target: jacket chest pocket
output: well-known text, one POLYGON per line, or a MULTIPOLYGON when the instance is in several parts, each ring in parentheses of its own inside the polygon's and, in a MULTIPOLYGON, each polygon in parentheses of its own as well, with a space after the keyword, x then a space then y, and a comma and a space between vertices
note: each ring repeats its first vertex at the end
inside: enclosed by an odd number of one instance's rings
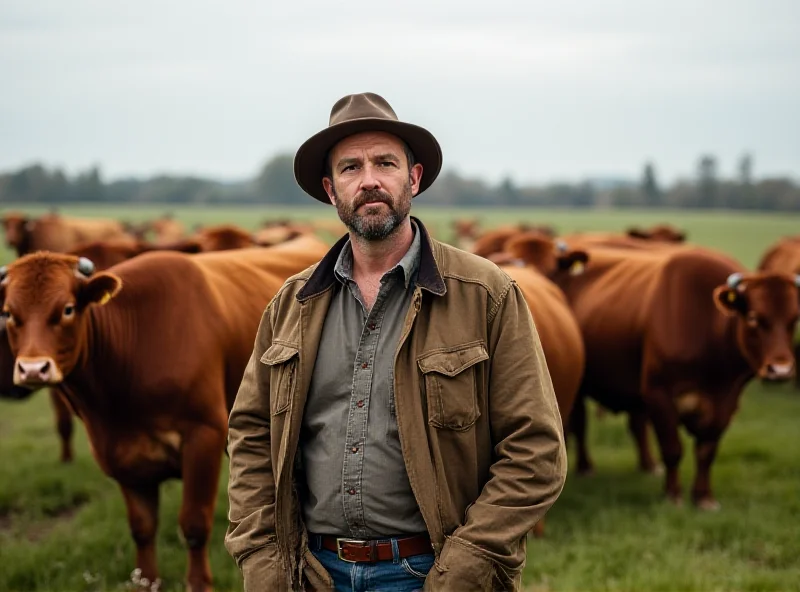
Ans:
POLYGON ((275 415, 285 412, 288 408, 295 388, 298 358, 298 348, 283 344, 273 343, 261 357, 260 361, 270 367, 270 400, 271 414, 275 415))
POLYGON ((473 342, 423 354, 418 360, 418 365, 423 375, 427 399, 429 424, 437 428, 444 428, 454 430, 465 430, 472 426, 480 415, 478 403, 478 364, 488 359, 488 354, 482 342, 473 342))

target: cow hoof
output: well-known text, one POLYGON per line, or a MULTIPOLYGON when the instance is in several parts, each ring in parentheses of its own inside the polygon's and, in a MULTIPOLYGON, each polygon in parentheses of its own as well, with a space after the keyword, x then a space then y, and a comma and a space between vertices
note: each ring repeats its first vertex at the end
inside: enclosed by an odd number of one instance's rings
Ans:
POLYGON ((702 511, 713 512, 719 511, 721 509, 721 505, 716 499, 712 498, 704 498, 695 502, 696 508, 702 511))
POLYGON ((663 476, 665 473, 665 467, 661 464, 655 464, 651 465, 645 466, 640 466, 640 471, 647 474, 657 476, 663 476))
POLYGON ((680 494, 675 495, 673 494, 667 494, 667 501, 672 505, 676 507, 683 507, 683 500, 680 494))

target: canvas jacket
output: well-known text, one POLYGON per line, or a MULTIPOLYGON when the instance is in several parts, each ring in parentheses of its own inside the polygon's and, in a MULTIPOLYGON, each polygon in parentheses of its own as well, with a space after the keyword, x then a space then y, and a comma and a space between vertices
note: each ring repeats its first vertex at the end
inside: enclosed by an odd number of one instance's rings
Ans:
MULTIPOLYGON (((422 250, 417 283, 394 357, 394 390, 399 436, 409 480, 432 541, 435 563, 425 582, 424 590, 482 591, 518 590, 526 554, 525 536, 559 496, 566 476, 566 459, 561 420, 541 345, 529 310, 517 285, 493 263, 430 238, 421 222, 415 219, 422 233, 422 250)), ((318 264, 289 279, 264 311, 252 354, 229 418, 229 527, 224 543, 242 571, 246 591, 331 590, 333 581, 309 550, 294 478, 302 416, 323 325, 335 280, 333 268, 347 237, 342 238, 318 264)))

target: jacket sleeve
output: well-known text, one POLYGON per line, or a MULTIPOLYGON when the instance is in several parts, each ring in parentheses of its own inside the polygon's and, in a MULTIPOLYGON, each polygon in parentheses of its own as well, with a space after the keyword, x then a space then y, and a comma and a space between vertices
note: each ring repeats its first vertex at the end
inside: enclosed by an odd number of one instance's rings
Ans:
POLYGON ((278 582, 268 582, 264 578, 279 578, 282 572, 276 545, 275 528, 275 483, 271 457, 270 434, 270 381, 269 368, 259 360, 271 344, 272 334, 271 314, 273 309, 269 306, 262 317, 253 351, 244 373, 229 419, 228 447, 229 457, 229 525, 225 538, 225 546, 242 570, 246 589, 280 589, 278 582), (257 588, 253 588, 255 578, 259 580, 257 588))
POLYGON ((435 568, 428 575, 425 590, 496 590, 515 589, 525 557, 525 536, 554 503, 562 489, 566 478, 567 460, 561 419, 553 387, 539 338, 528 307, 518 286, 512 282, 505 296, 490 314, 489 340, 490 350, 488 409, 494 456, 489 478, 477 500, 469 507, 464 524, 448 536, 435 568))

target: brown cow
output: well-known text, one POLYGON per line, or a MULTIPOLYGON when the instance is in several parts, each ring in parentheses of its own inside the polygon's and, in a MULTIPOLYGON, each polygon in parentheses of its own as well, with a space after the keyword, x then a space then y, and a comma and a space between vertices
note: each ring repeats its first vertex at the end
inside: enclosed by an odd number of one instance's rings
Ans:
MULTIPOLYGON (((560 288, 543 274, 554 275, 567 271, 580 261, 582 266, 587 258, 585 253, 570 252, 557 246, 552 240, 534 233, 516 239, 514 247, 519 258, 525 260, 529 253, 536 253, 528 262, 530 267, 502 266, 503 270, 517 282, 530 309, 540 338, 555 392, 563 424, 566 427, 581 381, 585 360, 583 343, 579 327, 560 288), (548 246, 553 256, 552 261, 539 268, 544 259, 538 255, 548 246)), ((544 519, 534 526, 534 534, 541 537, 544 532, 544 519)))
POLYGON ((508 240, 518 235, 525 233, 530 233, 547 238, 554 238, 555 233, 552 227, 541 225, 536 226, 520 223, 521 224, 499 226, 480 235, 471 246, 471 252, 479 256, 498 262, 504 259, 498 255, 504 251, 504 246, 508 240))
POLYGON ((636 227, 629 228, 626 233, 629 237, 652 241, 670 243, 683 243, 686 239, 686 235, 685 231, 680 230, 668 224, 658 224, 647 229, 643 229, 636 227))
MULTIPOLYGON (((798 317, 798 293, 794 277, 783 274, 747 273, 740 264, 721 254, 705 249, 642 251, 597 248, 588 250, 592 264, 583 275, 558 277, 558 282, 567 296, 583 333, 587 359, 581 392, 613 410, 634 412, 633 430, 642 451, 641 433, 637 432, 650 418, 656 432, 666 470, 665 490, 669 498, 677 502, 682 498, 677 469, 683 452, 678 430, 680 423, 694 436, 697 471, 692 491, 693 503, 706 510, 719 507, 710 487, 710 469, 717 452, 719 441, 735 413, 743 387, 754 375, 775 380, 789 379, 794 369, 790 340, 798 317)), ((578 427, 580 469, 591 467, 578 427)), ((579 414, 579 401, 572 415, 579 414)))
POLYGON ((239 249, 257 246, 251 233, 237 226, 229 224, 224 224, 208 227, 199 228, 188 240, 199 243, 201 252, 209 252, 239 249))
POLYGON ((170 478, 182 478, 184 483, 179 523, 189 548, 188 583, 193 592, 210 590, 211 578, 206 546, 212 524, 222 452, 225 446, 228 414, 250 355, 261 313, 287 277, 321 259, 328 247, 316 237, 304 237, 276 247, 238 250, 189 256, 170 252, 147 253, 102 272, 86 275, 87 265, 74 256, 49 253, 34 253, 10 264, 0 289, 10 346, 16 357, 14 380, 17 385, 35 387, 60 383, 86 427, 94 455, 102 470, 119 483, 126 503, 131 531, 137 547, 137 564, 143 577, 152 582, 158 577, 155 551, 159 483, 170 478))
POLYGON ((175 251, 187 253, 196 253, 201 252, 201 246, 199 242, 189 241, 181 241, 170 244, 157 244, 140 241, 133 242, 127 241, 93 241, 71 251, 70 254, 80 257, 84 257, 92 261, 96 270, 100 271, 144 253, 155 251, 175 251))
POLYGON ((103 219, 88 219, 64 217, 55 213, 50 213, 37 218, 31 218, 18 214, 6 214, 2 221, 6 234, 6 243, 16 250, 19 256, 41 250, 65 253, 83 244, 97 240, 128 240, 132 242, 136 240, 125 231, 123 224, 115 220, 103 219))
MULTIPOLYGON (((787 273, 793 275, 800 274, 800 236, 793 236, 784 238, 768 249, 762 258, 758 266, 758 271, 767 271, 787 273)), ((800 360, 800 343, 796 343, 794 349, 795 361, 800 360)), ((800 387, 800 373, 796 373, 796 386, 800 387)))
POLYGON ((164 214, 164 215, 148 223, 148 229, 153 233, 152 243, 156 245, 167 245, 176 243, 185 237, 186 233, 186 228, 182 223, 174 218, 172 214, 164 214))
MULTIPOLYGON (((97 241, 84 245, 70 253, 75 256, 89 258, 92 262, 96 270, 103 270, 142 253, 157 250, 174 250, 191 253, 198 252, 200 246, 196 243, 183 242, 176 245, 165 245, 161 247, 141 242, 133 243, 126 241, 103 242, 97 241)), ((55 422, 61 445, 61 462, 70 462, 73 458, 72 436, 73 432, 72 412, 59 387, 49 387, 49 395, 56 418, 55 422)), ((14 359, 10 352, 5 335, 5 323, 1 326, 3 334, 0 338, 0 398, 24 399, 34 392, 23 387, 13 387, 12 375, 14 366, 14 359)))

